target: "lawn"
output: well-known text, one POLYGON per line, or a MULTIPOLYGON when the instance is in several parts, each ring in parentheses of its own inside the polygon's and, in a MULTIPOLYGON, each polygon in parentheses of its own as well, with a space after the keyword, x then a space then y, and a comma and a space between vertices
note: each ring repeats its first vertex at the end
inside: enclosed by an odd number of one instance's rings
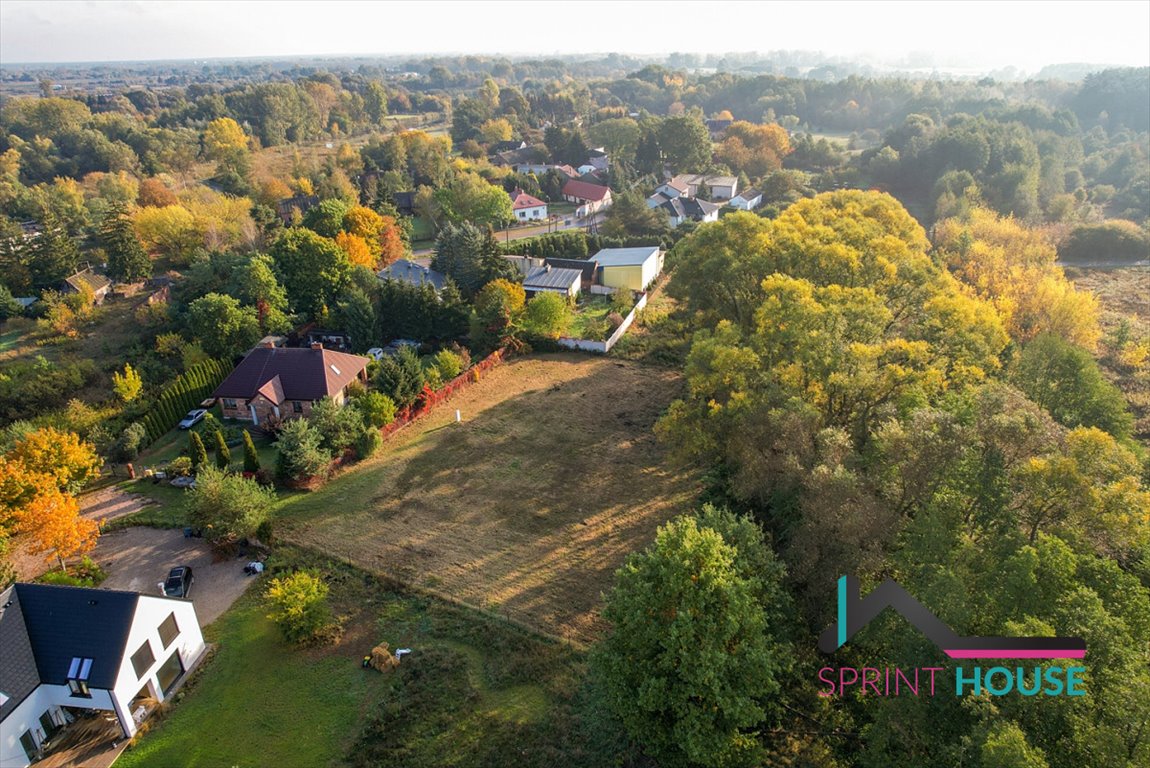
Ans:
POLYGON ((478 607, 548 633, 582 643, 592 640, 601 633, 600 596, 627 555, 649 544, 658 525, 691 507, 698 490, 695 477, 672 469, 651 430, 656 419, 682 389, 678 373, 600 357, 556 354, 517 359, 494 370, 443 408, 392 437, 377 456, 346 471, 318 491, 284 498, 277 511, 277 534, 283 539, 346 559, 366 569, 427 592, 478 607), (457 407, 464 422, 453 424, 457 407))
POLYGON ((206 632, 208 641, 218 644, 219 651, 165 719, 143 736, 116 764, 128 768, 222 766, 391 766, 598 765, 611 764, 620 742, 601 736, 613 726, 603 724, 581 694, 584 666, 581 654, 468 610, 428 598, 395 593, 360 571, 293 549, 278 551, 270 567, 307 565, 318 569, 332 588, 331 598, 336 615, 343 615, 343 633, 337 644, 307 650, 286 644, 268 618, 259 590, 251 590, 206 632), (412 650, 396 671, 384 674, 360 666, 361 657, 380 641, 412 650))
POLYGON ((29 328, 23 323, 15 323, 9 322, 7 330, 0 334, 0 356, 13 351, 19 347, 20 341, 29 328))
POLYGON ((607 337, 595 329, 603 327, 603 321, 611 311, 611 303, 607 297, 595 297, 595 298, 582 301, 574 314, 566 335, 573 338, 600 341, 607 337))

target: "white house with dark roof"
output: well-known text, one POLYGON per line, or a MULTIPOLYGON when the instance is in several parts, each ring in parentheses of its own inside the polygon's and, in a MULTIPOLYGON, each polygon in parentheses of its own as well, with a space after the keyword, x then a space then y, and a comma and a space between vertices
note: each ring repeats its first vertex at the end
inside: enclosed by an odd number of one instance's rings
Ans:
POLYGON ((133 736, 155 702, 163 702, 203 656, 205 644, 191 600, 123 591, 18 583, 0 593, 0 766, 22 768, 38 758, 56 731, 88 709, 113 712, 124 738, 133 736))
POLYGON ((750 188, 742 192, 730 199, 729 205, 736 209, 743 210, 752 210, 760 205, 762 201, 762 192, 754 188, 750 188))

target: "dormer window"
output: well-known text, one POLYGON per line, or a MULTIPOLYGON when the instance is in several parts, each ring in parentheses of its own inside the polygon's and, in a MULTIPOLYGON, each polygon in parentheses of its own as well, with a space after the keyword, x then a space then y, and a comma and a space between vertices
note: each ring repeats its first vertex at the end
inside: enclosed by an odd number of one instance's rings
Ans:
POLYGON ((72 696, 83 697, 91 697, 87 682, 89 678, 93 660, 89 658, 74 657, 70 664, 67 683, 72 696))

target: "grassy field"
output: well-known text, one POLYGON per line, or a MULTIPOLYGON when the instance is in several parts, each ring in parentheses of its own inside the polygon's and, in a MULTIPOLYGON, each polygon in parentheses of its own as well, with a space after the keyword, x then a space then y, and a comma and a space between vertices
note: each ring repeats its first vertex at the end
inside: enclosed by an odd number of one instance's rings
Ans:
POLYGON ((604 358, 557 354, 518 359, 496 369, 448 405, 388 440, 378 456, 348 470, 318 491, 284 498, 277 512, 277 535, 294 543, 337 556, 405 584, 484 609, 560 637, 582 642, 595 638, 602 627, 598 614, 600 596, 627 555, 649 544, 659 524, 689 508, 697 492, 696 479, 671 470, 652 432, 652 424, 681 389, 678 373, 604 358), (463 424, 453 424, 456 407, 462 412, 463 424))
POLYGON ((566 335, 578 339, 603 340, 604 336, 599 333, 594 333, 593 329, 601 323, 611 311, 611 303, 607 297, 597 297, 593 299, 582 301, 578 307, 578 311, 574 314, 566 335))
POLYGON ((432 599, 391 592, 365 573, 291 549, 277 553, 271 567, 306 565, 317 568, 331 586, 332 607, 342 618, 343 632, 337 644, 307 650, 286 644, 268 618, 259 590, 249 591, 227 614, 207 629, 208 641, 218 644, 218 652, 168 715, 121 757, 117 765, 132 768, 247 766, 318 767, 328 765, 382 766, 492 766, 610 765, 620 752, 619 739, 602 738, 612 725, 599 722, 581 694, 585 663, 579 653, 464 609, 432 599), (413 650, 397 670, 386 675, 360 666, 360 659, 380 641, 413 650), (592 736, 583 720, 596 720, 592 736))

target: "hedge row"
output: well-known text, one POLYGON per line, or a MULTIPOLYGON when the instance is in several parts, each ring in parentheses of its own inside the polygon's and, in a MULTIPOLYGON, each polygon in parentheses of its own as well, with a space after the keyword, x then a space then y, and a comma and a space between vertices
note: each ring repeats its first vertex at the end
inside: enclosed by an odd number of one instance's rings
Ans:
POLYGON ((210 395, 230 371, 230 367, 221 361, 212 359, 196 364, 178 377, 164 389, 142 421, 147 432, 149 442, 153 442, 177 424, 188 411, 198 407, 199 403, 210 395))

